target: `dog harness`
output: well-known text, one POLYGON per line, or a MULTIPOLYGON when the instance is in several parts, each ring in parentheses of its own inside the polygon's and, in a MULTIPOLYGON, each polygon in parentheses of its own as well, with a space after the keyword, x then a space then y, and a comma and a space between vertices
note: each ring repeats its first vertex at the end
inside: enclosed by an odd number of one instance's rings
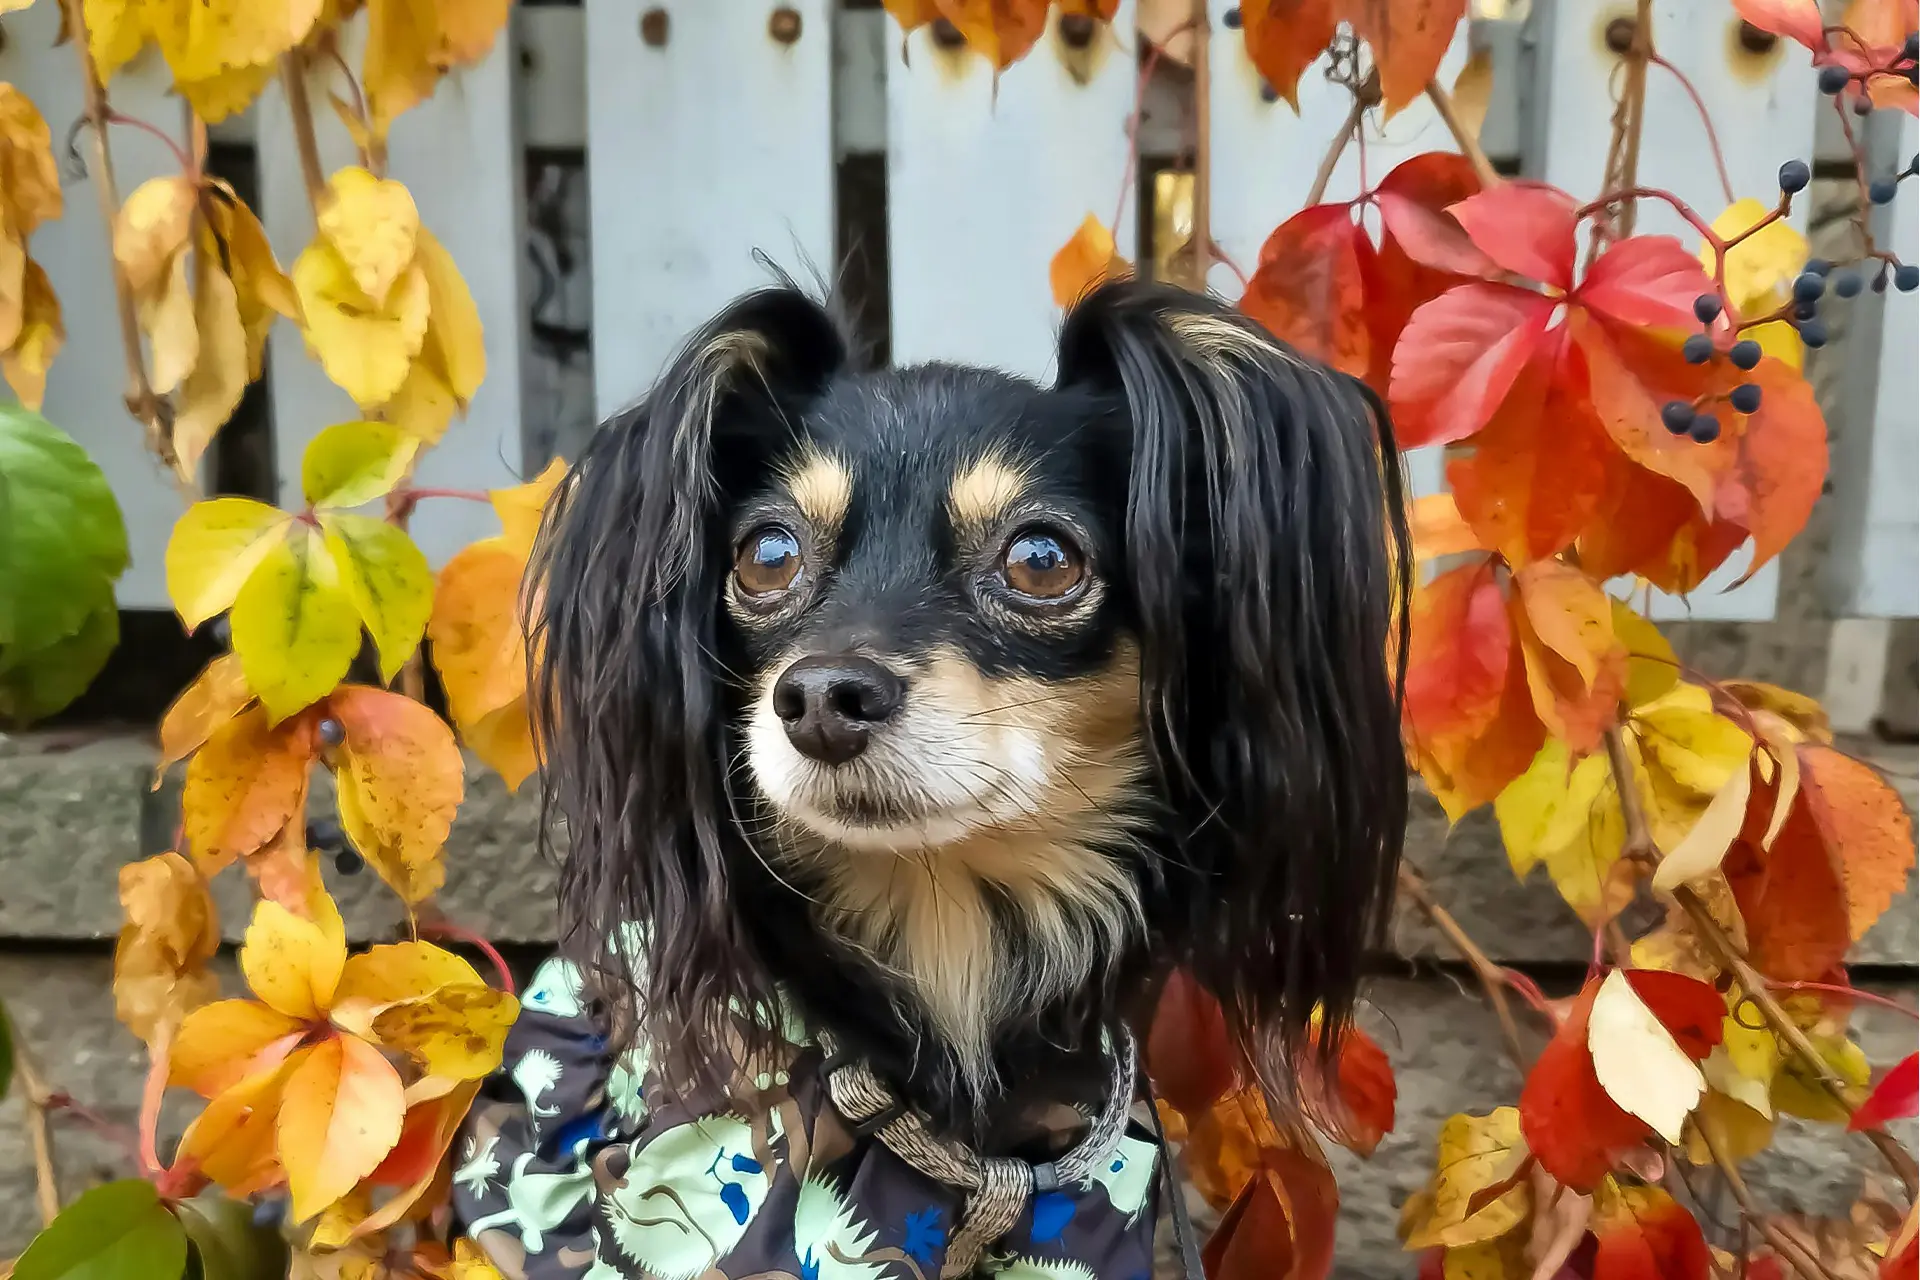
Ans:
POLYGON ((526 992, 499 1071, 486 1082, 456 1144, 452 1199, 457 1230, 475 1240, 507 1280, 946 1280, 982 1276, 1033 1280, 1150 1280, 1163 1159, 1153 1132, 1131 1117, 1137 1081, 1133 1041, 1122 1031, 1112 1046, 1108 1096, 1097 1114, 1035 1115, 1034 1133, 1073 1139, 1065 1153, 1039 1164, 1008 1156, 985 1156, 931 1131, 865 1063, 845 1057, 829 1034, 810 1035, 783 1010, 759 1018, 787 1044, 779 1061, 750 1064, 724 1097, 668 1096, 638 1049, 615 1058, 571 962, 547 960, 526 992))

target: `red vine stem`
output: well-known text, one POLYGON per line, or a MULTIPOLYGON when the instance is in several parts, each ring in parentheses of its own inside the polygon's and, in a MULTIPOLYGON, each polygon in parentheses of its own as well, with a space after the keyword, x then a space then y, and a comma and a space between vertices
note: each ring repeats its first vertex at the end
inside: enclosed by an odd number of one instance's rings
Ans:
POLYGON ((517 994, 515 984, 506 961, 492 943, 482 936, 447 919, 421 922, 419 930, 423 935, 463 943, 482 953, 495 968, 500 988, 510 995, 517 994))
POLYGON ((411 487, 395 491, 407 501, 436 498, 455 499, 485 503, 491 501, 490 496, 484 491, 450 488, 418 487, 411 487))
POLYGON ((175 1029, 164 1025, 149 1048, 149 1066, 142 1093, 138 1129, 140 1171, 143 1177, 156 1178, 166 1170, 157 1154, 157 1132, 161 1109, 169 1073, 171 1042, 175 1029))
POLYGON ((1650 48, 1646 54, 1649 62, 1662 68, 1674 77, 1692 101, 1701 118, 1727 204, 1734 204, 1737 198, 1727 168, 1720 142, 1705 102, 1693 84, 1681 69, 1650 48))
POLYGON ((1920 1012, 1890 997, 1844 985, 1810 981, 1786 981, 1768 980, 1767 985, 1770 990, 1788 992, 1816 992, 1836 995, 1893 1010, 1911 1019, 1920 1021, 1920 1012))
MULTIPOLYGON (((1144 108, 1145 96, 1164 49, 1163 44, 1148 41, 1150 48, 1137 80, 1134 106, 1128 121, 1127 132, 1129 144, 1115 212, 1111 226, 1116 235, 1134 184, 1138 154, 1138 136, 1144 108)), ((1191 19, 1166 33, 1167 42, 1188 30, 1193 25, 1191 19)))
POLYGON ((144 119, 126 115, 116 110, 109 109, 105 117, 107 124, 135 129, 156 138, 172 153, 182 171, 190 177, 197 179, 199 175, 199 167, 192 156, 165 132, 144 119))

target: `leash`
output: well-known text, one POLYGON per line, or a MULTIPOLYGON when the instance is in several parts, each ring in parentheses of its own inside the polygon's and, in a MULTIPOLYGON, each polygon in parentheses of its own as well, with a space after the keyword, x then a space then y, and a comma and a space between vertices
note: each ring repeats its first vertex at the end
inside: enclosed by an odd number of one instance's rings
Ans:
POLYGON ((1079 1143, 1056 1161, 1034 1164, 1013 1157, 984 1157, 967 1147, 929 1132, 920 1116, 896 1096, 865 1062, 847 1059, 830 1033, 822 1031, 816 1036, 825 1056, 822 1066, 834 1107, 860 1134, 874 1136, 905 1163, 927 1177, 963 1192, 961 1217, 949 1239, 940 1280, 958 1280, 971 1274, 989 1245, 1011 1229, 1031 1195, 1088 1180, 1119 1143, 1126 1126, 1137 1068, 1136 1045, 1124 1026, 1119 1030, 1106 1102, 1079 1143))
POLYGON ((1167 1200, 1176 1245, 1180 1255, 1184 1280, 1204 1280, 1205 1273, 1181 1182, 1175 1167, 1174 1157, 1168 1143, 1150 1078, 1142 1070, 1141 1081, 1152 1115, 1154 1133, 1160 1154, 1160 1175, 1163 1194, 1167 1200))

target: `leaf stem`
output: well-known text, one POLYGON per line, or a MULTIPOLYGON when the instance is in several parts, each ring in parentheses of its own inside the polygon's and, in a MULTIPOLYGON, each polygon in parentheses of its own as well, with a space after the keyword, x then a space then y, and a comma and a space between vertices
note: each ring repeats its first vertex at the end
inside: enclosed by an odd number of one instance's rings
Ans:
POLYGON ((1920 1020, 1920 1012, 1890 997, 1840 984, 1808 981, 1784 981, 1768 980, 1767 985, 1771 990, 1789 992, 1815 992, 1831 994, 1893 1010, 1911 1019, 1920 1020))
POLYGON ((1399 869, 1399 888, 1443 934, 1473 970, 1479 979, 1500 1024, 1508 1055, 1524 1076, 1527 1070, 1528 1061, 1514 1016, 1506 997, 1507 976, 1504 970, 1489 959, 1450 913, 1436 901, 1424 880, 1413 868, 1404 864, 1399 869))
POLYGON ((142 1176, 154 1179, 166 1170, 157 1154, 157 1132, 162 1104, 170 1070, 170 1050, 175 1028, 163 1025, 149 1047, 149 1066, 142 1090, 138 1129, 139 1142, 138 1155, 142 1176))
POLYGON ((1680 68, 1650 48, 1647 55, 1649 62, 1662 68, 1674 77, 1693 103, 1701 118, 1727 204, 1734 204, 1737 198, 1727 168, 1722 148, 1705 102, 1691 81, 1680 68))
POLYGON ((1355 90, 1349 111, 1342 125, 1332 140, 1321 162, 1304 203, 1309 208, 1321 204, 1335 169, 1348 144, 1358 136, 1367 105, 1359 91, 1355 90))
POLYGON ((1756 1203, 1735 1162, 1730 1159, 1712 1134, 1710 1126, 1697 1125, 1696 1130, 1722 1174, 1745 1220, 1752 1223, 1777 1253, 1791 1265, 1806 1280, 1835 1280, 1831 1273, 1797 1241, 1788 1236, 1772 1223, 1756 1203))
POLYGON ((422 935, 462 943, 478 951, 488 959, 495 969, 500 989, 511 995, 516 994, 516 987, 509 967, 499 951, 489 940, 475 932, 442 917, 422 919, 417 928, 422 935))
POLYGON ((1470 162, 1483 187, 1491 188, 1500 184, 1502 180, 1471 130, 1467 129, 1458 114, 1450 94, 1435 78, 1426 85, 1426 94, 1462 152, 1470 162))
MULTIPOLYGON (((1134 185, 1138 156, 1138 135, 1145 104, 1145 97, 1164 50, 1164 44, 1149 41, 1150 49, 1137 78, 1134 104, 1127 124, 1128 150, 1114 216, 1110 228, 1117 236, 1119 225, 1134 185)), ((1166 34, 1167 43, 1191 27, 1190 21, 1180 25, 1166 34)))
POLYGON ((202 169, 195 159, 173 138, 148 121, 109 109, 106 119, 110 125, 133 128, 156 139, 171 152, 183 173, 197 180, 202 169))
POLYGON ((15 1026, 14 1068, 23 1088, 27 1127, 35 1171, 36 1203, 43 1226, 50 1225, 60 1212, 60 1196, 54 1163, 51 1130, 48 1112, 49 1089, 32 1056, 18 1040, 18 1026, 15 1026))
POLYGON ((303 180, 311 209, 317 219, 326 189, 326 178, 319 154, 314 118, 305 76, 306 64, 302 49, 296 48, 281 56, 281 78, 299 158, 303 180))
POLYGON ((484 503, 491 502, 490 495, 483 491, 451 488, 419 487, 410 487, 393 491, 409 502, 433 498, 456 499, 484 503))

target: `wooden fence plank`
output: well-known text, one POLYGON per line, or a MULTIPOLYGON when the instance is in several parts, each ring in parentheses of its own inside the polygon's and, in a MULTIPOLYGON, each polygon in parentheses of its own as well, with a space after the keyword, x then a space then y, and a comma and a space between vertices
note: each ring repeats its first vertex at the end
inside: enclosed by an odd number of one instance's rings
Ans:
POLYGON ((773 281, 755 254, 760 252, 808 286, 834 271, 830 0, 798 0, 780 5, 749 0, 586 0, 588 135, 594 276, 594 362, 597 406, 603 417, 633 402, 646 390, 684 339, 731 298, 773 281), (797 36, 780 40, 771 17, 781 8, 798 15, 797 36))
POLYGON ((1134 4, 1124 0, 1111 26, 1096 30, 1091 46, 1074 51, 1061 39, 1057 15, 1032 52, 996 79, 989 61, 968 49, 941 49, 925 25, 907 37, 902 53, 897 25, 889 28, 894 53, 887 67, 888 222, 893 358, 897 365, 937 359, 985 364, 1036 377, 1049 373, 1060 312, 1052 300, 1048 269, 1053 256, 1090 214, 1110 225, 1117 207, 1125 207, 1116 234, 1120 254, 1134 257, 1134 195, 1122 192, 1129 172, 1127 124, 1135 103, 1134 4))

